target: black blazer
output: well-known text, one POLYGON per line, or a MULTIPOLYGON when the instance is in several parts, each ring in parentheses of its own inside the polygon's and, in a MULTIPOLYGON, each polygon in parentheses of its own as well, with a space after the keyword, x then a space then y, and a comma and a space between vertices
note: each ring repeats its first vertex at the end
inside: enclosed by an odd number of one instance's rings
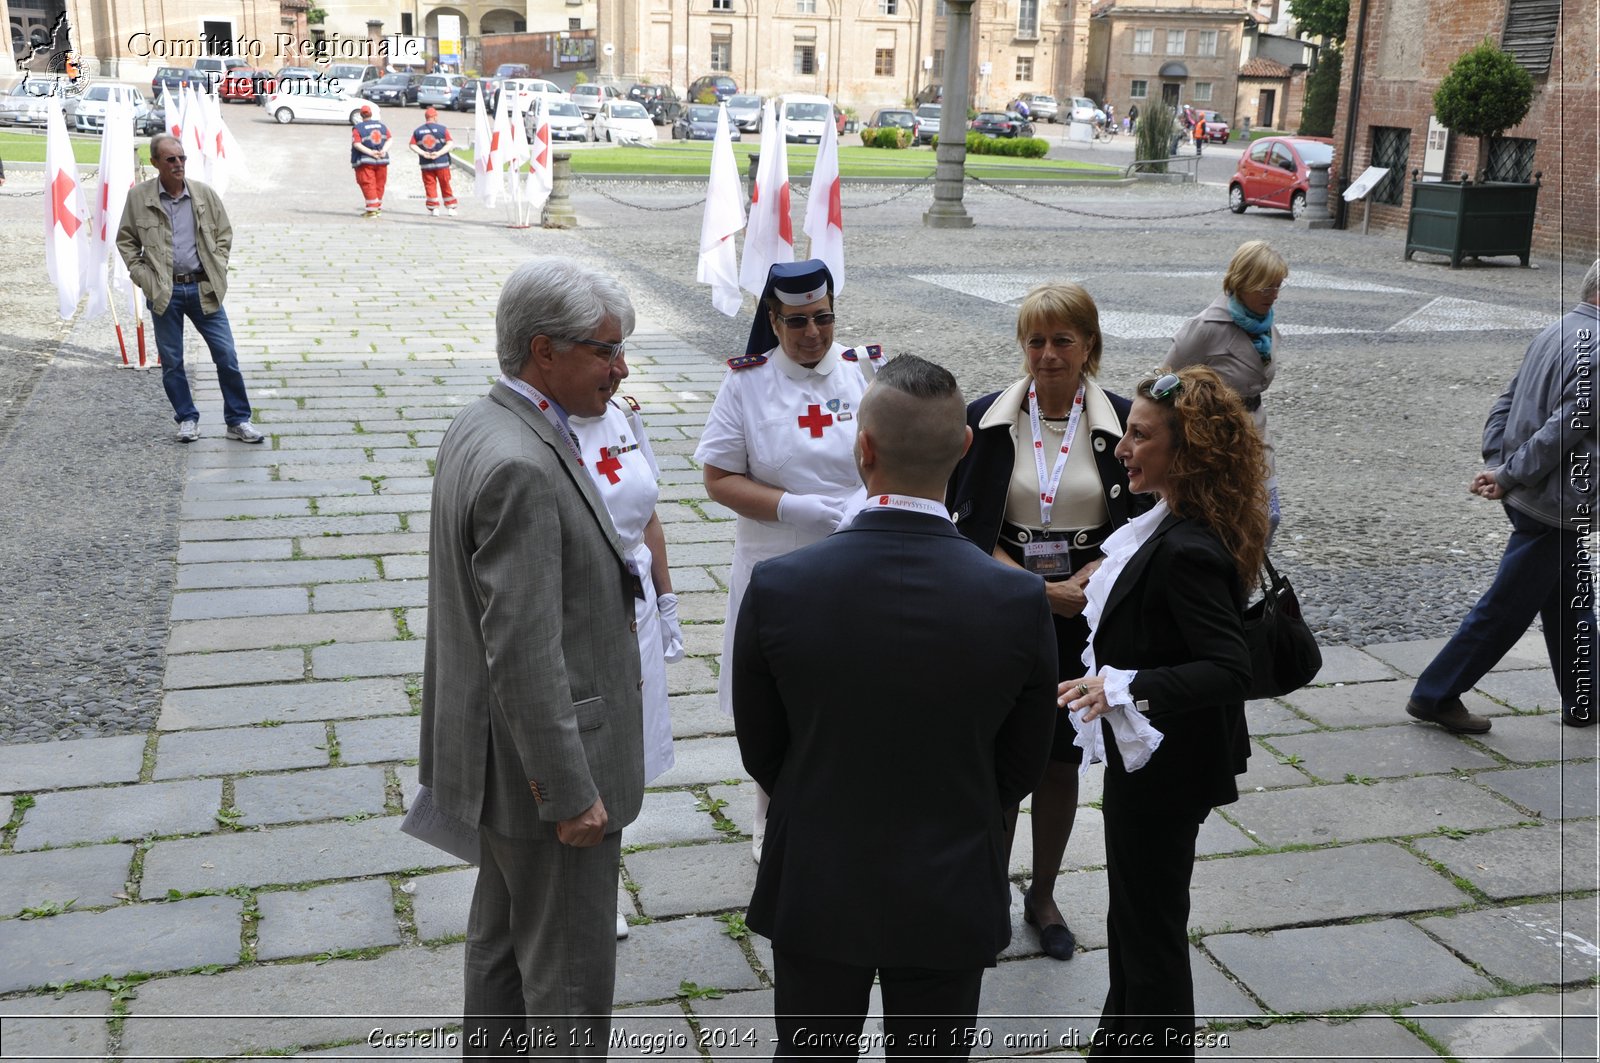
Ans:
MULTIPOLYGON (((973 431, 973 443, 952 475, 945 499, 960 532, 988 553, 993 553, 1003 523, 1009 487, 1016 456, 1009 424, 980 428, 981 420, 1002 392, 997 392, 972 401, 967 407, 967 424, 973 431)), ((1113 530, 1153 506, 1152 498, 1130 493, 1125 468, 1113 454, 1122 434, 1095 429, 1089 435, 1113 530)), ((1131 401, 1107 390, 1103 392, 1125 427, 1131 407, 1131 401)))
POLYGON ((956 970, 990 966, 1011 937, 1003 812, 1032 790, 1044 771, 1056 714, 1055 634, 1038 578, 986 557, 941 517, 875 508, 821 542, 755 566, 737 621, 732 661, 734 715, 743 764, 772 797, 761 863, 746 923, 786 951, 858 966, 910 966, 956 970))
MULTIPOLYGON (((1148 719, 1166 737, 1146 766, 1127 775, 1126 793, 1142 807, 1189 809, 1202 819, 1205 810, 1237 800, 1236 775, 1245 771, 1249 748, 1243 705, 1251 677, 1251 659, 1243 634, 1242 613, 1246 598, 1230 554, 1210 530, 1199 522, 1170 514, 1125 566, 1111 590, 1093 639, 1097 664, 1138 671, 1129 691, 1137 701, 1148 701, 1148 719)), ((1107 726, 1108 770, 1122 770, 1107 726)))

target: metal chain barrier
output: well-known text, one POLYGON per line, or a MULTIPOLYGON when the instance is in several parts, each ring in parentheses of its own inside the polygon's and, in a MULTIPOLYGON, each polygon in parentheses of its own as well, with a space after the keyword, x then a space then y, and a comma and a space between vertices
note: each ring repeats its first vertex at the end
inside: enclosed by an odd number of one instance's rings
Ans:
MULTIPOLYGON (((0 189, 0 194, 12 198, 26 198, 42 196, 49 190, 49 185, 34 191, 22 192, 5 192, 0 189)), ((89 170, 88 175, 80 177, 80 184, 85 186, 98 182, 99 169, 89 170)))
MULTIPOLYGON (((914 191, 926 185, 934 179, 934 175, 930 174, 907 185, 903 190, 878 201, 867 203, 858 203, 844 202, 841 198, 841 209, 850 210, 875 208, 902 198, 914 191)), ((802 187, 791 185, 791 190, 801 199, 808 198, 810 185, 802 187)))
MULTIPOLYGON (((679 205, 659 207, 640 204, 622 199, 604 190, 603 184, 574 175, 571 182, 587 191, 591 191, 605 199, 622 206, 649 212, 664 213, 704 206, 704 198, 679 205)), ((932 174, 911 183, 904 189, 883 199, 868 203, 853 203, 841 202, 841 208, 849 210, 875 208, 905 197, 933 180, 932 174)), ((791 193, 801 200, 807 198, 810 187, 791 184, 791 193)))
POLYGON ((1120 221, 1156 221, 1183 220, 1231 210, 1228 205, 1213 209, 1192 211, 1181 214, 1157 216, 1123 215, 1106 214, 1063 206, 1033 198, 1009 188, 996 185, 968 172, 966 179, 992 191, 1018 199, 1043 208, 1089 217, 1120 221))

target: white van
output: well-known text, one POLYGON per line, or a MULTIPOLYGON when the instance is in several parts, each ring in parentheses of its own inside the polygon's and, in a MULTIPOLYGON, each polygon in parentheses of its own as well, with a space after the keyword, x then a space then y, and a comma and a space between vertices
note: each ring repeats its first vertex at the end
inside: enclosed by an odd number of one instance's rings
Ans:
POLYGON ((789 94, 783 97, 783 121, 782 125, 787 143, 819 144, 827 124, 834 120, 832 103, 821 95, 789 94))

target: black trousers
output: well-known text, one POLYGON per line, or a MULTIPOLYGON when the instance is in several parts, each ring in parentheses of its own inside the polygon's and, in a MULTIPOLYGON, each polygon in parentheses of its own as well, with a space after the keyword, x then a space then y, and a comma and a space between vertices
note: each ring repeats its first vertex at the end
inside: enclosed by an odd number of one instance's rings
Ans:
POLYGON ((1193 1059, 1194 997, 1187 936, 1190 886, 1199 824, 1210 809, 1181 806, 1152 809, 1128 798, 1126 773, 1119 764, 1107 765, 1103 803, 1109 891, 1108 916, 1109 989, 1091 1046, 1090 1058, 1141 1057, 1193 1059))
POLYGON ((922 1060, 966 1060, 974 1043, 983 968, 959 970, 861 967, 797 954, 775 947, 775 1018, 778 1042, 775 1061, 827 1058, 856 1060, 860 1045, 874 974, 879 977, 884 1009, 884 1050, 887 1058, 912 1057, 922 1060))

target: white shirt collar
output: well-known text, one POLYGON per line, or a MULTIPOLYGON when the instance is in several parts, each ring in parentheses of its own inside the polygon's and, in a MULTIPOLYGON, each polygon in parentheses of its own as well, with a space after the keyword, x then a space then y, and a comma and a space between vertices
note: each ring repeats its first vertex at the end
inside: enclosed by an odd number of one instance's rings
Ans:
POLYGON ((816 366, 808 368, 798 364, 784 351, 780 344, 769 352, 769 358, 785 376, 794 381, 804 380, 811 374, 827 376, 836 368, 840 361, 840 354, 845 348, 834 342, 816 366))

